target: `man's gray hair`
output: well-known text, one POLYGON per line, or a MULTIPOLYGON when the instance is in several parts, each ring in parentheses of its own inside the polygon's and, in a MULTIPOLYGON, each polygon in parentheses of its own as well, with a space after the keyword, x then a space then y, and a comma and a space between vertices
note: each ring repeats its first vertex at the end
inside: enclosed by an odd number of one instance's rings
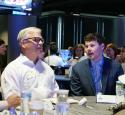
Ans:
POLYGON ((21 30, 20 31, 18 34, 17 39, 19 42, 23 40, 24 39, 26 39, 26 36, 27 34, 35 31, 41 33, 41 29, 36 27, 29 27, 25 28, 21 30))

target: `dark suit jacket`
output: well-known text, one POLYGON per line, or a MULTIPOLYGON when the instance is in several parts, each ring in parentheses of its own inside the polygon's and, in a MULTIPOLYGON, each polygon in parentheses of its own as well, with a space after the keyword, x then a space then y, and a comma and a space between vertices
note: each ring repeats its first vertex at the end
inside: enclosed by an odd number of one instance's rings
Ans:
MULTIPOLYGON (((90 61, 89 59, 84 59, 86 60, 83 60, 72 67, 71 80, 70 84, 71 94, 69 95, 84 96, 91 96, 96 95, 95 91, 95 87, 92 77, 92 73, 90 67, 91 62, 90 61)), ((102 93, 106 95, 114 95, 115 93, 115 89, 116 81, 118 80, 118 76, 124 74, 121 64, 120 64, 117 62, 108 58, 104 57, 104 62, 102 72, 102 93)))

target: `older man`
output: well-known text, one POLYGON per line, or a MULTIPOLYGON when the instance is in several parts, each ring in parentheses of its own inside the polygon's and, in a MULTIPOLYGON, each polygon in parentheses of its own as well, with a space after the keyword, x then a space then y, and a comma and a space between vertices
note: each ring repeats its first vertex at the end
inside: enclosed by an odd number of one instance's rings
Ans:
POLYGON ((21 30, 18 35, 17 39, 19 43, 20 49, 21 52, 19 57, 18 57, 13 61, 7 65, 7 66, 3 72, 1 78, 1 84, 3 92, 3 97, 4 95, 5 100, 7 100, 8 107, 12 107, 11 106, 15 107, 19 105, 21 100, 21 93, 26 90, 30 90, 32 94, 32 99, 37 99, 48 98, 56 96, 56 93, 59 88, 55 80, 55 78, 53 70, 45 63, 40 59, 39 59, 41 52, 42 54, 44 40, 42 36, 41 35, 41 29, 40 29, 36 27, 29 27, 21 30))

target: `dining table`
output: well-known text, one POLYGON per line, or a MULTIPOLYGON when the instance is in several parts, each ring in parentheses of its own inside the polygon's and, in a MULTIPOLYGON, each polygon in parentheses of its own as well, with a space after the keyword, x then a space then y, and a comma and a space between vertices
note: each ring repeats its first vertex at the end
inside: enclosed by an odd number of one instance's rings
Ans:
MULTIPOLYGON (((86 97, 82 96, 74 96, 72 97, 68 97, 68 99, 74 100, 70 102, 69 112, 68 110, 67 115, 113 115, 113 112, 108 109, 108 108, 114 104, 110 103, 97 103, 96 98, 96 96, 84 96, 86 97), (87 100, 86 104, 81 105, 80 106, 78 102, 82 99, 84 98, 88 99, 87 100)), ((45 109, 43 113, 43 115, 55 115, 55 110, 54 108, 52 109, 45 109)), ((18 109, 17 111, 17 115, 20 115, 20 111, 18 109)), ((4 115, 3 112, 0 112, 0 115, 4 115)), ((6 113, 7 114, 5 115, 9 115, 9 111, 8 114, 6 113)), ((53 105, 53 106, 54 107, 56 104, 53 105)))
MULTIPOLYGON (((111 111, 109 111, 109 107, 115 104, 109 103, 97 103, 96 98, 96 96, 86 96, 85 99, 86 97, 87 101, 86 105, 79 105, 78 103, 72 102, 70 103, 70 107, 68 113, 67 111, 67 115, 111 115, 114 113, 111 111)), ((71 99, 77 100, 79 101, 83 98, 85 97, 82 96, 77 96, 73 97, 68 97, 71 99)), ((45 110, 44 115, 54 115, 54 111, 46 111, 45 110)))

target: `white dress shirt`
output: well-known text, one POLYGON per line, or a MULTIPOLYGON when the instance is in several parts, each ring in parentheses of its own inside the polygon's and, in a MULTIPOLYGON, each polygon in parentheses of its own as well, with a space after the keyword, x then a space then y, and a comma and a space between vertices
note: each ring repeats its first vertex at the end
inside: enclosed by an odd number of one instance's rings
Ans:
POLYGON ((21 92, 25 91, 26 86, 28 86, 32 93, 32 99, 40 99, 54 97, 56 96, 56 92, 60 89, 59 88, 56 81, 55 80, 55 76, 53 71, 46 63, 41 60, 37 60, 39 61, 35 64, 25 56, 22 53, 20 56, 10 63, 7 66, 3 72, 1 76, 1 85, 3 93, 4 98, 7 99, 9 95, 15 94, 21 96, 21 92))

